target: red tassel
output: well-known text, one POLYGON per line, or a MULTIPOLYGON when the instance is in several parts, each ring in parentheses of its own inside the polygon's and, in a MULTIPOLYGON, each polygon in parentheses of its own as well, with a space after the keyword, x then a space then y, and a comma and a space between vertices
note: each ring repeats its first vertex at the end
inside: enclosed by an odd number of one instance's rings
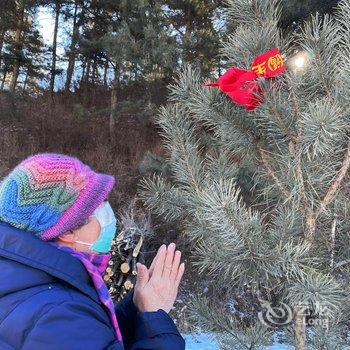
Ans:
POLYGON ((253 110, 263 102, 263 95, 257 80, 258 77, 272 78, 285 71, 284 61, 280 53, 279 49, 275 48, 266 53, 256 57, 252 65, 252 70, 246 70, 238 68, 230 68, 214 83, 205 84, 202 86, 213 87, 219 87, 220 91, 225 93, 237 104, 245 106, 246 110, 253 110))

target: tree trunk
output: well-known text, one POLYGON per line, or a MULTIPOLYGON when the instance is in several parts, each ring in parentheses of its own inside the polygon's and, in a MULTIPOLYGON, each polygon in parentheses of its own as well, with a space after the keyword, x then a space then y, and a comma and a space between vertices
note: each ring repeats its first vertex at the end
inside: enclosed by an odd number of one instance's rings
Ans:
POLYGON ((184 17, 185 23, 185 33, 183 39, 183 62, 188 63, 190 60, 190 46, 191 36, 193 29, 193 24, 194 20, 192 15, 191 6, 192 5, 188 5, 186 9, 184 14, 185 18, 184 17))
POLYGON ((84 81, 85 72, 86 68, 87 58, 84 58, 82 65, 82 74, 80 80, 80 86, 82 86, 84 81))
POLYGON ((1 84, 0 91, 3 91, 5 82, 6 81, 7 71, 6 67, 5 66, 3 76, 1 84))
POLYGON ((2 57, 3 53, 2 52, 4 40, 6 32, 6 30, 4 29, 0 31, 0 66, 1 68, 2 61, 2 57))
POLYGON ((24 0, 15 3, 18 7, 18 18, 17 27, 15 33, 14 44, 15 48, 15 52, 14 52, 16 57, 14 60, 13 70, 9 88, 9 90, 14 93, 19 73, 20 63, 20 56, 22 49, 22 40, 21 36, 23 28, 24 15, 25 9, 25 5, 24 0))
POLYGON ((79 32, 79 28, 83 20, 84 16, 84 9, 85 7, 83 5, 82 11, 80 15, 80 19, 78 22, 77 18, 78 4, 78 0, 75 0, 75 5, 73 21, 73 29, 72 36, 69 53, 68 56, 68 61, 67 76, 65 84, 65 91, 67 92, 69 91, 75 66, 76 52, 76 46, 78 39, 79 32))
POLYGON ((104 69, 103 82, 106 87, 108 85, 107 76, 109 64, 108 65, 108 61, 106 58, 104 69))
POLYGON ((23 85, 22 92, 24 93, 26 88, 29 76, 29 71, 27 70, 25 79, 23 85))
POLYGON ((305 311, 305 307, 301 306, 296 306, 294 309, 294 320, 295 324, 294 327, 294 331, 295 349, 298 350, 306 350, 306 326, 305 311))
POLYGON ((87 57, 87 62, 84 76, 82 76, 82 81, 81 85, 83 88, 83 92, 84 90, 83 96, 84 104, 87 105, 91 103, 90 93, 88 85, 90 73, 91 60, 90 56, 88 59, 87 57))
POLYGON ((116 143, 115 130, 116 119, 117 111, 117 85, 116 78, 112 85, 111 94, 111 107, 110 111, 109 128, 109 132, 110 140, 112 147, 114 147, 116 143))
POLYGON ((92 85, 94 86, 96 81, 97 75, 97 55, 94 55, 92 70, 92 85))
POLYGON ((87 61, 85 72, 85 76, 83 78, 83 82, 87 84, 89 82, 90 72, 91 62, 91 58, 88 58, 87 61))
POLYGON ((55 12, 55 16, 54 33, 53 37, 52 58, 51 71, 50 86, 50 90, 51 94, 52 94, 54 90, 55 80, 56 71, 56 67, 57 53, 56 55, 57 47, 57 40, 58 28, 59 18, 61 6, 60 0, 58 0, 57 2, 56 0, 55 12))

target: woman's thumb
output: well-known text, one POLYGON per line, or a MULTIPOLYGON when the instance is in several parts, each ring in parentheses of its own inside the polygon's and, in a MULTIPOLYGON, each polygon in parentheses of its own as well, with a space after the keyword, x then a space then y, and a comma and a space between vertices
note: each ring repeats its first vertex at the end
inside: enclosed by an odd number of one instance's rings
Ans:
POLYGON ((146 266, 140 263, 138 263, 136 264, 137 272, 137 280, 136 282, 140 288, 143 288, 147 283, 149 279, 149 272, 146 266))

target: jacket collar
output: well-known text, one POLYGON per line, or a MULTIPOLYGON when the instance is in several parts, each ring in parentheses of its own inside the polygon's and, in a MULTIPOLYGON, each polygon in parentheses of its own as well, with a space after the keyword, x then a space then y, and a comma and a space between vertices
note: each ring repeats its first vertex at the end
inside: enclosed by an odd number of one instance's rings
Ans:
POLYGON ((20 263, 42 271, 52 276, 68 283, 97 302, 100 302, 98 295, 92 283, 90 276, 81 262, 76 258, 72 256, 67 252, 56 248, 52 245, 41 240, 32 234, 14 227, 0 221, 0 256, 20 263))

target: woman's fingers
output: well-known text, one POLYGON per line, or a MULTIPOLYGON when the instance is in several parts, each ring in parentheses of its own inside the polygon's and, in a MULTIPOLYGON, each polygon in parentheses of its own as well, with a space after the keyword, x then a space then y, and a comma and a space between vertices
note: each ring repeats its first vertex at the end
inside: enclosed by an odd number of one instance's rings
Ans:
POLYGON ((176 280, 177 275, 181 259, 181 251, 177 250, 175 253, 172 267, 170 275, 171 280, 174 281, 176 280))
POLYGON ((149 269, 150 276, 151 278, 154 268, 155 264, 157 260, 157 256, 158 257, 162 247, 161 245, 158 249, 157 253, 154 258, 149 269))
POLYGON ((145 265, 138 263, 136 264, 137 268, 137 279, 136 284, 137 282, 137 287, 141 289, 146 285, 150 277, 149 276, 149 271, 145 265))
POLYGON ((158 250, 156 255, 153 260, 149 269, 149 275, 150 279, 153 276, 155 268, 157 265, 156 274, 159 277, 170 277, 171 280, 179 284, 181 279, 184 272, 184 263, 181 271, 179 270, 181 259, 181 251, 177 250, 175 252, 176 245, 172 242, 168 247, 163 244, 158 250), (160 258, 160 261, 157 260, 160 258))
POLYGON ((170 275, 172 270, 173 264, 174 255, 175 247, 175 243, 171 243, 167 248, 166 258, 165 259, 163 269, 162 277, 167 278, 169 278, 170 275))
POLYGON ((153 260, 149 269, 150 277, 152 276, 154 268, 154 266, 156 262, 158 256, 159 250, 158 248, 158 251, 156 255, 153 260))
POLYGON ((162 276, 163 268, 166 256, 167 251, 166 246, 164 243, 159 249, 157 255, 156 261, 155 261, 153 270, 152 274, 152 278, 161 278, 162 276))
POLYGON ((182 278, 183 274, 184 274, 185 266, 184 261, 179 267, 175 281, 176 288, 178 288, 182 278))

